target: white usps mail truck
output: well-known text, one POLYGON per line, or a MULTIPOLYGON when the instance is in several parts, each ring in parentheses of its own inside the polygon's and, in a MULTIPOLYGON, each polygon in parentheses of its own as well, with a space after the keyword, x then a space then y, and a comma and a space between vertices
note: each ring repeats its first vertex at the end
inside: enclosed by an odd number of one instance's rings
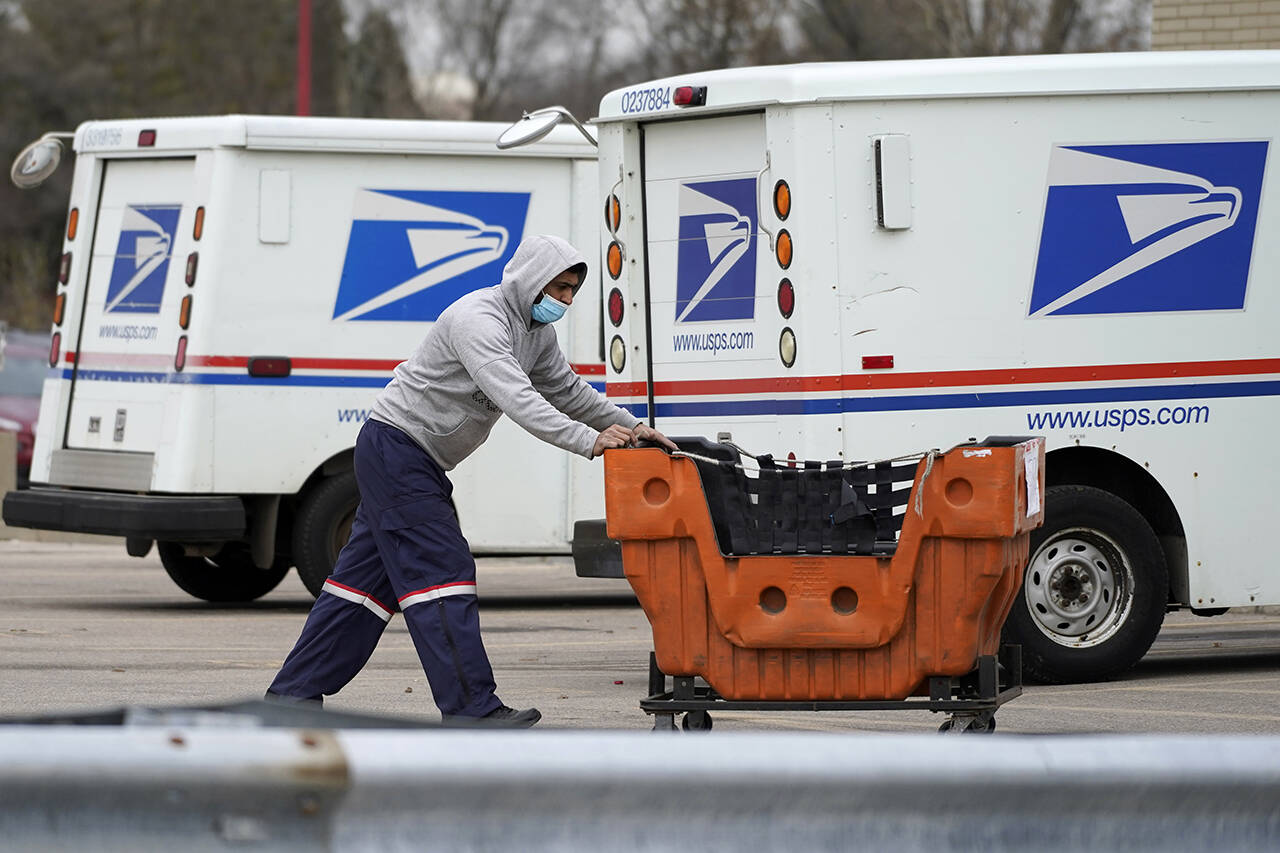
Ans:
POLYGON ((1272 147, 1280 129, 1280 51, 1088 55, 819 64, 710 71, 633 85, 606 95, 595 123, 605 212, 608 394, 670 435, 728 433, 744 448, 805 459, 875 460, 989 435, 1047 436, 1047 524, 1035 534, 1021 599, 1005 626, 1032 676, 1051 681, 1092 680, 1124 670, 1146 653, 1169 607, 1211 616, 1232 607, 1280 603, 1280 573, 1263 544, 1277 507, 1264 484, 1280 463, 1270 426, 1280 415, 1280 193, 1272 147))
MULTIPOLYGON (((483 123, 225 116, 88 122, 74 133, 75 167, 30 489, 6 496, 3 517, 11 525, 125 536, 130 553, 144 555, 155 542, 166 570, 185 591, 207 600, 250 600, 272 589, 293 564, 309 590, 317 594, 348 531, 358 497, 352 466, 353 443, 374 398, 445 307, 465 292, 495 284, 523 236, 551 232, 586 248, 596 243, 599 212, 594 146, 574 129, 560 128, 539 147, 500 153, 493 144, 502 126, 483 123)), ((452 474, 460 517, 475 552, 567 553, 576 516, 603 516, 602 475, 598 463, 554 452, 504 418, 487 444, 452 474)), ((598 267, 556 330, 571 364, 603 391, 598 267)), ((15 178, 42 165, 40 152, 15 164, 15 178)))

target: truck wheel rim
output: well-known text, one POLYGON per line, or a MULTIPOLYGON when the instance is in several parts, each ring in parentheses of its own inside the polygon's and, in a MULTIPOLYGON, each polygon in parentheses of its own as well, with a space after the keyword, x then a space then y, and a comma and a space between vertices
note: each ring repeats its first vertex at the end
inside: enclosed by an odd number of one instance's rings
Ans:
POLYGON ((1075 648, 1094 646, 1107 641, 1123 626, 1131 610, 1134 582, 1132 567, 1123 550, 1110 538, 1094 529, 1075 528, 1062 531, 1041 545, 1029 563, 1024 581, 1024 597, 1034 622, 1044 635, 1059 645, 1075 648))

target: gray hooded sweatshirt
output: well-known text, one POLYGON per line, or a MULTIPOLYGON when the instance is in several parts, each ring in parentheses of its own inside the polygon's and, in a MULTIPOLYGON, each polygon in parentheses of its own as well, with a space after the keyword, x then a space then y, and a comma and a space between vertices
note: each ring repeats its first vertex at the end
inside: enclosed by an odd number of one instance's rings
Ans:
POLYGON ((552 328, 531 318, 531 307, 545 286, 560 273, 580 265, 585 277, 585 258, 567 242, 555 236, 532 236, 523 240, 504 270, 501 284, 464 295, 442 313, 413 355, 395 369, 394 376, 375 401, 370 417, 399 428, 416 442, 445 470, 451 470, 485 441, 498 418, 504 413, 530 433, 549 443, 590 458, 598 431, 616 423, 631 429, 641 421, 608 401, 570 368, 552 328))

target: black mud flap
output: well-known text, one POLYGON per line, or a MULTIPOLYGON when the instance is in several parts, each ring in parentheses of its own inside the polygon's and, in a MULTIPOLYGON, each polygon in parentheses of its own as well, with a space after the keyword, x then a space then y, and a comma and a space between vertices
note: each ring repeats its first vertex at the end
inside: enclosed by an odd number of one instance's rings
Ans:
POLYGON ((576 520, 572 545, 572 552, 577 576, 597 578, 624 578, 620 545, 618 541, 608 538, 605 519, 576 520))

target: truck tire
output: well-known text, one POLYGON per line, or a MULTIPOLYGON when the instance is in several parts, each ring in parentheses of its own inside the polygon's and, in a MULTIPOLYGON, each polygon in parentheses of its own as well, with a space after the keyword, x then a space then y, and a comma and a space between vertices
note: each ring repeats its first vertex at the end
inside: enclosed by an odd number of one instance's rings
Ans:
POLYGON ((288 564, 281 566, 279 561, 272 568, 262 569, 254 565, 248 547, 241 543, 228 543, 216 554, 210 557, 187 555, 181 543, 159 542, 158 551, 163 565, 168 575, 182 590, 195 597, 206 601, 222 603, 252 601, 273 590, 287 573, 288 564))
POLYGON ((332 572, 337 556, 349 537, 359 497, 354 470, 348 470, 321 481, 308 492, 299 506, 294 522, 292 543, 293 559, 300 577, 308 591, 318 597, 325 581, 332 572))
POLYGON ((1005 642, 1021 644, 1024 676, 1045 683, 1072 683, 1102 680, 1130 668, 1148 651, 1163 622, 1168 596, 1168 574, 1163 552, 1149 523, 1131 504, 1104 490, 1082 485, 1059 485, 1046 489, 1045 524, 1030 535, 1030 560, 1025 572, 1023 586, 1003 629, 1005 642))

